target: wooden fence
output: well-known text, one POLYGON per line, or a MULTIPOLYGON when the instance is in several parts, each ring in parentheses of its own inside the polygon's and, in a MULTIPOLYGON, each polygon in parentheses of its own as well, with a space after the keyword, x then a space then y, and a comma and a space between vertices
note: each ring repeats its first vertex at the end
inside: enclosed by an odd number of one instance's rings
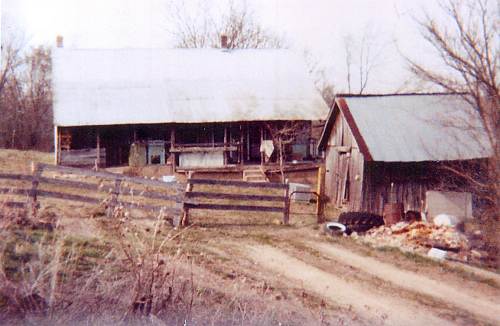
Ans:
POLYGON ((256 212, 269 212, 282 213, 284 225, 289 223, 290 207, 289 185, 285 183, 257 183, 229 180, 195 179, 190 176, 185 184, 173 182, 167 183, 162 181, 139 178, 103 171, 96 171, 64 166, 58 166, 38 163, 32 165, 32 174, 10 174, 0 173, 0 179, 20 181, 31 184, 25 187, 14 186, 8 187, 0 187, 0 194, 21 195, 26 196, 27 202, 14 201, 4 202, 7 206, 16 207, 26 207, 35 212, 39 205, 40 199, 44 197, 85 203, 97 205, 106 201, 107 214, 111 216, 115 207, 120 206, 148 211, 158 212, 162 210, 171 217, 175 225, 187 225, 189 221, 189 210, 222 210, 256 212), (58 186, 57 191, 41 189, 40 185, 49 185, 58 186), (209 185, 214 186, 205 191, 197 191, 196 185, 209 185), (140 202, 132 199, 143 198, 156 201, 155 204, 140 202), (98 198, 88 195, 89 192, 93 194, 104 194, 105 198, 98 198), (223 200, 224 203, 205 202, 208 200, 223 200), (242 193, 248 189, 254 189, 254 194, 242 193), (231 187, 232 190, 217 192, 221 188, 231 187), (73 175, 80 180, 67 179, 67 175, 73 175), (163 205, 158 205, 159 201, 168 202, 163 205), (83 182, 80 177, 86 177, 83 182), (103 187, 103 181, 108 185, 103 187), (144 189, 137 189, 140 185, 144 189), (45 176, 44 173, 53 173, 45 176), (250 204, 241 204, 242 201, 250 204))
POLYGON ((107 214, 111 215, 115 207, 119 205, 124 207, 156 212, 163 210, 167 215, 178 216, 182 214, 182 202, 181 185, 174 182, 170 183, 159 181, 127 176, 120 174, 69 167, 35 163, 32 167, 32 175, 0 173, 0 179, 31 182, 31 186, 22 188, 18 187, 0 187, 0 194, 24 195, 28 198, 27 202, 11 201, 4 203, 8 206, 15 207, 26 206, 34 211, 39 205, 39 198, 44 197, 81 202, 91 204, 100 204, 106 201, 107 214), (97 182, 80 181, 44 176, 44 172, 52 172, 56 174, 81 176, 86 177, 94 177, 97 182), (80 191, 84 190, 96 193, 108 193, 105 198, 98 198, 86 195, 70 193, 71 190, 80 191), (56 191, 40 189, 40 185, 57 185, 66 191, 56 191), (139 202, 134 199, 152 199, 156 201, 165 201, 169 203, 161 205, 139 202), (102 186, 107 182, 111 186, 102 186), (150 188, 159 188, 155 192, 150 188), (169 191, 171 193, 165 193, 160 190, 169 191), (142 186, 141 190, 138 186, 142 186))
POLYGON ((248 211, 259 212, 279 212, 283 214, 283 223, 288 225, 289 221, 290 204, 289 191, 289 185, 285 183, 259 183, 230 180, 194 179, 190 177, 187 181, 184 204, 184 223, 188 223, 189 210, 203 209, 214 210, 248 211), (273 189, 277 191, 281 191, 281 195, 275 194, 244 194, 224 192, 198 191, 193 190, 195 185, 217 185, 224 188, 229 187, 236 187, 241 190, 250 189, 254 189, 261 192, 265 189, 273 189), (229 201, 229 204, 211 203, 196 201, 196 199, 219 199, 229 201), (277 204, 282 204, 279 206, 263 206, 260 202, 271 202, 277 204), (250 205, 242 205, 240 201, 255 202, 250 205))

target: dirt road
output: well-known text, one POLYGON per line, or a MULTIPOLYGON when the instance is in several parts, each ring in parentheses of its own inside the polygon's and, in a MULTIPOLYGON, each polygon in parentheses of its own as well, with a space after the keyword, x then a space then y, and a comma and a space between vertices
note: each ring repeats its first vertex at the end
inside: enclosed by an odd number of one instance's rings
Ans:
POLYGON ((387 296, 383 297, 371 293, 358 284, 350 284, 331 273, 323 271, 270 246, 253 246, 248 248, 250 257, 263 266, 279 273, 286 278, 302 284, 303 287, 339 304, 353 307, 356 312, 370 319, 375 324, 398 325, 453 325, 453 323, 432 314, 422 313, 418 306, 411 302, 407 302, 387 296))
POLYGON ((308 242, 309 245, 335 260, 348 264, 365 272, 391 282, 397 286, 412 291, 424 294, 438 299, 474 314, 482 317, 495 324, 500 324, 500 297, 485 297, 484 293, 480 294, 470 290, 462 288, 459 289, 418 274, 400 269, 390 264, 381 262, 374 258, 362 256, 334 245, 328 243, 308 242))

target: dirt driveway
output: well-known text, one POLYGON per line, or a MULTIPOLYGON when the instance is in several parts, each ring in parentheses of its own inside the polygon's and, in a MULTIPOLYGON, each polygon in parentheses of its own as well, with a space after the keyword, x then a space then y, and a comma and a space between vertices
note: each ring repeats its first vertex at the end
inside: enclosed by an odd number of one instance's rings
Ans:
POLYGON ((247 279, 252 279, 256 284, 265 283, 286 292, 298 295, 300 301, 302 292, 308 293, 325 302, 327 309, 354 313, 360 319, 349 323, 379 325, 500 325, 500 286, 497 273, 474 268, 460 268, 454 264, 433 262, 425 258, 406 255, 398 250, 381 250, 358 243, 348 237, 333 238, 322 233, 316 224, 306 219, 296 220, 294 225, 288 227, 265 225, 200 225, 189 234, 183 243, 189 243, 185 250, 203 251, 208 267, 247 279))
POLYGON ((347 306, 374 324, 395 325, 435 325, 478 324, 500 324, 500 292, 496 289, 485 291, 455 284, 448 284, 430 277, 406 270, 389 263, 379 261, 375 258, 364 256, 338 245, 323 241, 305 240, 304 245, 314 250, 319 257, 310 257, 301 250, 289 250, 269 245, 247 245, 244 249, 246 255, 258 265, 281 278, 288 279, 291 285, 302 287, 336 304, 347 306), (341 266, 351 268, 356 276, 345 278, 341 266), (379 288, 376 284, 384 284, 383 289, 379 288))
POLYGON ((402 301, 389 295, 381 297, 365 289, 359 284, 352 284, 347 282, 333 273, 321 270, 270 246, 253 246, 248 248, 248 255, 262 266, 270 269, 310 290, 327 299, 340 304, 353 307, 356 313, 363 315, 366 319, 371 320, 376 324, 401 325, 451 325, 454 323, 435 315, 421 312, 418 306, 412 302, 402 301))

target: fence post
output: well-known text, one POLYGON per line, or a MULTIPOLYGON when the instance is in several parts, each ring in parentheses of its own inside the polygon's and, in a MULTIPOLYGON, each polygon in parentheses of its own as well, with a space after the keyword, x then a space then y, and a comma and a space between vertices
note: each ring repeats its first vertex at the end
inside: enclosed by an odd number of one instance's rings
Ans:
POLYGON ((108 205, 107 211, 106 213, 107 217, 113 217, 114 210, 118 203, 118 197, 120 193, 120 187, 122 180, 121 178, 116 178, 113 190, 111 199, 108 205))
POLYGON ((174 226, 188 226, 189 224, 189 208, 186 207, 186 199, 188 198, 187 193, 193 190, 193 186, 194 185, 189 182, 191 179, 193 175, 193 171, 189 171, 188 174, 186 186, 183 198, 182 209, 182 213, 180 217, 180 220, 177 224, 174 220, 174 226))
POLYGON ((284 192, 284 206, 283 215, 284 213, 283 219, 283 223, 288 226, 289 222, 290 203, 289 192, 289 186, 288 179, 286 179, 285 182, 286 186, 284 192))
POLYGON ((28 204, 29 214, 30 218, 36 218, 37 216, 38 203, 37 198, 37 190, 39 183, 39 178, 41 174, 42 170, 42 168, 36 163, 32 161, 31 164, 32 181, 32 185, 31 189, 29 193, 29 206, 28 204))
POLYGON ((324 194, 325 178, 325 172, 322 166, 318 166, 317 187, 317 195, 318 193, 317 200, 316 211, 317 219, 317 223, 323 223, 324 221, 324 212, 325 198, 324 194))

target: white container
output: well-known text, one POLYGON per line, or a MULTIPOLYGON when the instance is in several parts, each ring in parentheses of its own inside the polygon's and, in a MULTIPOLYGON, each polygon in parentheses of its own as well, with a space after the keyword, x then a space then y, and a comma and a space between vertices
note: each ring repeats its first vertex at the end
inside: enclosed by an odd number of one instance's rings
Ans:
POLYGON ((444 260, 446 257, 447 253, 448 252, 443 250, 435 248, 431 248, 427 254, 428 257, 438 260, 444 260))
POLYGON ((175 175, 164 175, 166 176, 162 176, 162 181, 165 182, 169 183, 176 182, 176 178, 175 175))

